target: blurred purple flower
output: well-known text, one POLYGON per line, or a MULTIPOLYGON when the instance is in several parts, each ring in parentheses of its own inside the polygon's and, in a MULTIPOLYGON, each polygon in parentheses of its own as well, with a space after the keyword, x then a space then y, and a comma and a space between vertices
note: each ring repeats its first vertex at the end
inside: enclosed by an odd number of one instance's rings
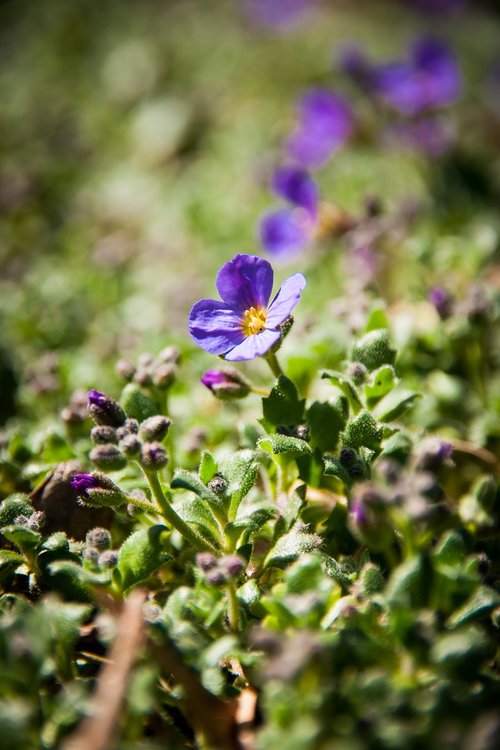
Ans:
POLYGON ((287 145, 289 156, 300 165, 306 168, 318 168, 323 166, 337 149, 343 146, 349 137, 353 127, 353 117, 349 106, 344 100, 329 91, 322 89, 312 89, 303 96, 298 105, 298 121, 296 129, 289 139, 287 145))
POLYGON ((459 98, 461 90, 461 78, 457 60, 449 48, 440 40, 428 37, 423 37, 414 43, 408 59, 377 66, 374 81, 375 92, 388 104, 400 113, 409 116, 414 116, 431 109, 450 105, 459 98))
POLYGON ((305 20, 309 12, 316 3, 316 0, 244 0, 244 5, 248 14, 254 21, 277 31, 284 30, 298 25, 305 20))
POLYGON ((429 289, 428 294, 428 299, 435 308, 439 316, 444 320, 451 316, 453 304, 453 297, 451 293, 443 287, 437 286, 429 289))
POLYGON ((312 177, 303 168, 292 166, 285 166, 277 169, 272 178, 271 185, 274 192, 280 197, 291 203, 291 207, 270 212, 262 218, 260 228, 260 240, 263 247, 274 257, 291 258, 303 249, 311 238, 317 219, 319 200, 319 189, 312 177))
POLYGON ((272 188, 276 195, 283 198, 292 204, 305 210, 312 216, 316 215, 319 202, 319 189, 317 184, 307 171, 298 167, 292 166, 286 166, 276 169, 273 175, 271 184, 272 188))
POLYGON ((189 315, 189 332, 195 343, 205 350, 231 361, 248 360, 264 355, 281 337, 280 325, 288 318, 299 299, 306 282, 302 274, 298 273, 286 279, 273 300, 269 302, 273 284, 273 270, 269 262, 260 257, 240 254, 224 265, 217 274, 216 287, 223 301, 203 298, 193 306, 189 315))

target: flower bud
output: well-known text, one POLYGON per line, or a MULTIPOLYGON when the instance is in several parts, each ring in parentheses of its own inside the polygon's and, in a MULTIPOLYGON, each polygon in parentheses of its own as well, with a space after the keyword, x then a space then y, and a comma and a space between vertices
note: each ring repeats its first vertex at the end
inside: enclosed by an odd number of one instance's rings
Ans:
POLYGON ((430 438, 421 445, 416 459, 415 468, 418 471, 427 471, 434 472, 440 469, 451 455, 453 451, 453 447, 450 443, 434 438, 430 438))
POLYGON ((35 531, 39 531, 44 526, 45 522, 45 513, 42 511, 36 511, 29 516, 27 525, 31 530, 35 531))
POLYGON ((135 366, 129 361, 124 359, 120 359, 115 366, 115 372, 120 378, 126 382, 130 382, 133 378, 136 370, 135 366))
POLYGON ((157 362, 178 364, 180 360, 180 350, 175 346, 170 346, 163 349, 159 354, 157 358, 157 362))
POLYGON ((115 507, 123 504, 126 500, 126 496, 116 484, 106 475, 99 472, 94 472, 91 474, 74 474, 71 483, 70 483, 77 495, 86 505, 115 507))
POLYGON ((109 531, 104 528, 96 527, 87 532, 85 540, 88 547, 93 547, 100 551, 108 550, 111 546, 111 536, 109 531))
POLYGON ((360 487, 358 492, 353 498, 349 515, 350 525, 354 534, 371 549, 378 551, 382 550, 390 544, 393 538, 393 531, 386 517, 386 502, 376 486, 367 484, 360 487))
POLYGON ((365 382, 368 372, 367 368, 360 362, 351 362, 347 369, 347 376, 353 381, 355 385, 359 385, 365 382))
POLYGON ((139 385, 145 387, 152 385, 152 378, 150 369, 142 367, 139 367, 134 374, 133 381, 139 385))
POLYGON ((92 440, 96 445, 105 444, 116 444, 118 441, 117 431, 112 427, 108 425, 98 425, 93 427, 90 434, 92 440))
POLYGON ((442 287, 432 287, 428 293, 428 299, 435 308, 439 316, 442 320, 446 320, 452 314, 453 302, 453 297, 449 291, 442 287))
POLYGON ((90 460, 100 469, 108 471, 117 471, 124 468, 127 463, 127 459, 122 453, 116 445, 107 444, 97 446, 90 452, 89 456, 90 460))
POLYGON ((222 400, 227 400, 244 398, 250 391, 250 385, 246 379, 235 368, 229 367, 223 367, 216 370, 209 370, 205 372, 200 381, 217 397, 222 400))
POLYGON ((214 586, 220 586, 225 584, 227 580, 223 572, 217 568, 215 568, 210 570, 206 573, 205 578, 206 582, 214 586))
POLYGON ((119 440, 120 440, 130 434, 138 434, 139 428, 139 423, 137 419, 127 418, 124 424, 115 431, 119 440))
POLYGON ((155 386, 160 389, 165 390, 169 388, 174 383, 176 375, 177 369, 175 365, 170 363, 162 363, 153 369, 152 374, 152 381, 155 386))
POLYGON ((120 441, 119 446, 120 449, 124 454, 127 458, 132 458, 136 456, 140 453, 142 445, 140 440, 137 435, 132 434, 128 434, 120 441))
POLYGON ((94 389, 88 392, 88 409, 92 418, 97 425, 108 425, 112 427, 119 427, 126 421, 126 414, 118 403, 110 397, 94 389))
POLYGON ((163 446, 157 442, 151 442, 149 443, 145 443, 142 447, 140 460, 141 464, 146 471, 158 471, 168 464, 168 456, 163 446))
POLYGON ((83 551, 83 559, 96 565, 98 564, 99 554, 98 550, 94 547, 86 547, 83 551))
POLYGON ((141 423, 139 431, 140 437, 148 442, 155 441, 161 442, 167 435, 171 422, 170 418, 160 415, 159 415, 148 418, 141 423))
POLYGON ((216 495, 221 496, 219 495, 224 495, 227 489, 227 482, 221 475, 216 475, 207 485, 208 489, 216 495))
POLYGON ((212 553, 208 552, 201 552, 196 554, 196 564, 202 571, 206 572, 216 567, 217 565, 217 558, 212 553))
POLYGON ((113 568, 117 565, 118 559, 118 552, 114 550, 106 550, 99 555, 98 562, 99 566, 108 569, 113 568))
POLYGON ((219 568, 226 576, 226 578, 230 580, 236 578, 240 572, 244 569, 245 565, 244 559, 237 555, 225 555, 219 562, 219 568))

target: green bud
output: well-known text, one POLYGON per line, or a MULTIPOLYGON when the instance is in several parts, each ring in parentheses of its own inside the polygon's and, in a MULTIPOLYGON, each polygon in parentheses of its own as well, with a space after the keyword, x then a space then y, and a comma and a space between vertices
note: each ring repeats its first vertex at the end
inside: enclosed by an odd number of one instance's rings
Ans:
POLYGON ((165 467, 168 463, 168 456, 163 446, 157 442, 144 443, 141 450, 141 455, 140 460, 141 464, 146 471, 158 471, 165 467))

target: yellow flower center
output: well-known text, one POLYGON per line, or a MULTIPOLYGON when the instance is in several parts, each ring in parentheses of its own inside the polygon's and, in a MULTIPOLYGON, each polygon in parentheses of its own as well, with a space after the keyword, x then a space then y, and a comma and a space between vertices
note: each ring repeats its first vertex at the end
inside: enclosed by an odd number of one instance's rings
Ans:
POLYGON ((245 311, 242 322, 242 329, 245 336, 249 336, 257 334, 264 330, 267 316, 267 312, 265 308, 261 307, 257 308, 252 307, 245 311))

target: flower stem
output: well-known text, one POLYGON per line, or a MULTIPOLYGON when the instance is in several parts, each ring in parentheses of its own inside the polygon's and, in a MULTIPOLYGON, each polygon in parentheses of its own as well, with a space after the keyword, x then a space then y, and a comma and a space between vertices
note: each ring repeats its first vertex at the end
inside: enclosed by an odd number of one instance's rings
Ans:
POLYGON ((269 365, 274 375, 278 378, 284 375, 283 371, 278 361, 276 354, 274 352, 270 352, 264 357, 269 365))
POLYGON ((228 618, 231 628, 235 632, 239 632, 239 604, 235 588, 233 582, 228 583, 226 588, 228 597, 228 618))
POLYGON ((162 488, 160 481, 156 472, 147 472, 146 476, 153 495, 159 507, 164 518, 194 547, 199 550, 208 550, 217 554, 219 550, 214 545, 192 529, 189 526, 176 512, 171 505, 169 498, 162 488))
POLYGON ((252 393, 254 393, 262 396, 267 397, 270 395, 270 391, 267 389, 262 388, 252 385, 250 389, 252 393))
POLYGON ((142 510, 142 511, 156 515, 158 514, 158 508, 154 504, 147 501, 144 501, 129 495, 127 495, 127 502, 132 505, 142 510))

